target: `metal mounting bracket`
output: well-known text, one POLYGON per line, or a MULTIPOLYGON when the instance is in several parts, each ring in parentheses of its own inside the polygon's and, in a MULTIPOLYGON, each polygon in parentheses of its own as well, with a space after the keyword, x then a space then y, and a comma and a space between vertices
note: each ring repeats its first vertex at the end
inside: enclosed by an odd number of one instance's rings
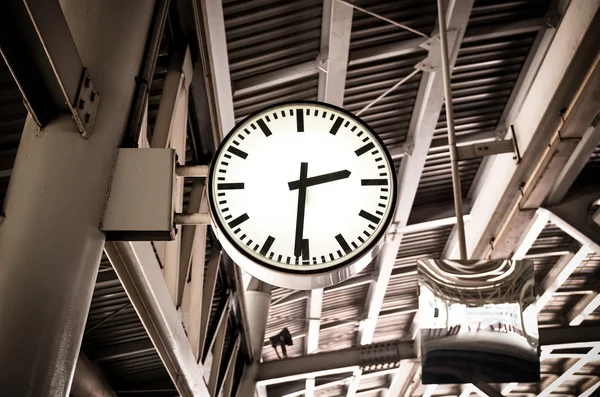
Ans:
POLYGON ((75 118, 83 137, 86 138, 90 136, 94 125, 98 107, 100 101, 100 97, 94 86, 92 81, 87 72, 87 68, 84 68, 83 71, 81 81, 79 86, 78 93, 74 107, 76 114, 74 114, 75 118))
POLYGON ((507 153, 518 153, 512 139, 507 139, 505 140, 500 140, 488 142, 471 144, 472 145, 461 146, 457 147, 458 161, 466 160, 498 154, 507 153))
MULTIPOLYGON (((415 68, 424 72, 433 73, 441 70, 441 61, 440 38, 439 34, 438 34, 428 39, 418 46, 428 51, 428 56, 422 61, 416 64, 415 68)), ((457 29, 453 29, 448 31, 448 40, 454 40, 457 33, 457 29)))

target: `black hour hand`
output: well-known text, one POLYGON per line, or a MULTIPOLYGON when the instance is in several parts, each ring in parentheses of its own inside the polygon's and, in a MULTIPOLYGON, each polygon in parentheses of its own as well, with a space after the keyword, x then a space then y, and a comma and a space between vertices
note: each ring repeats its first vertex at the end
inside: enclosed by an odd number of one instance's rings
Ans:
MULTIPOLYGON (((306 187, 312 186, 329 182, 331 182, 347 178, 350 176, 351 172, 348 170, 343 170, 335 172, 308 178, 305 181, 306 187)), ((300 188, 300 180, 296 180, 288 183, 290 190, 295 190, 300 188)))

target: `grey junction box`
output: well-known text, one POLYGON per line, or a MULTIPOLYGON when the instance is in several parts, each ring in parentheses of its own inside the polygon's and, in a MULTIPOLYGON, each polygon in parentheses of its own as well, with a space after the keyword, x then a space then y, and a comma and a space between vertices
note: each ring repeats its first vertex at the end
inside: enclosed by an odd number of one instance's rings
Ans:
POLYGON ((175 151, 171 149, 134 149, 124 148, 119 150, 111 185, 107 204, 101 226, 101 230, 105 232, 108 241, 162 241, 173 240, 174 236, 173 211, 173 186, 175 175, 175 151))

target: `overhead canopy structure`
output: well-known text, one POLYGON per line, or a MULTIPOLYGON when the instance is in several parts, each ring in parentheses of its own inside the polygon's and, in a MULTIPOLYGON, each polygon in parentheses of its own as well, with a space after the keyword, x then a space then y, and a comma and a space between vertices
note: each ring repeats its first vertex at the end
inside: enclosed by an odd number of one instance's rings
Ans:
MULTIPOLYGON (((120 87, 130 85, 118 130, 104 148, 107 153, 119 146, 173 147, 186 165, 208 165, 221 137, 245 116, 265 106, 289 99, 319 100, 342 106, 362 117, 379 134, 394 157, 400 189, 399 204, 382 253, 364 271, 342 284, 308 292, 272 287, 270 305, 252 300, 269 289, 257 287, 260 294, 244 294, 243 273, 222 254, 209 226, 180 225, 177 240, 167 243, 107 243, 100 263, 90 259, 88 298, 79 309, 89 309, 81 347, 89 362, 76 372, 74 384, 91 385, 98 396, 108 384, 117 395, 185 396, 200 395, 245 396, 241 381, 258 381, 255 392, 260 396, 339 396, 554 395, 590 395, 600 386, 599 325, 600 233, 590 220, 599 213, 592 197, 600 198, 599 51, 600 17, 598 0, 449 1, 447 6, 454 113, 458 146, 514 138, 519 152, 460 161, 468 253, 471 258, 533 259, 535 267, 542 352, 542 381, 536 384, 422 386, 418 362, 413 358, 373 369, 362 361, 332 362, 320 360, 336 351, 352 354, 370 344, 412 339, 418 326, 416 286, 416 259, 424 257, 457 257, 452 189, 439 54, 436 1, 299 0, 294 2, 213 0, 156 0, 144 8, 148 25, 136 38, 136 57, 120 87), (289 329, 294 345, 287 348, 289 360, 280 363, 268 337, 289 329), (257 342, 262 327, 267 327, 262 350, 257 342), (286 379, 270 370, 287 370, 286 379)), ((17 45, 16 36, 1 47, 8 64, 0 63, 0 192, 4 212, 0 212, 0 229, 14 226, 10 211, 19 200, 19 164, 27 165, 21 141, 39 127, 23 128, 28 109, 21 103, 31 87, 16 82, 47 69, 47 57, 32 57, 28 69, 7 56, 7 46, 17 45)), ((88 15, 70 1, 55 2, 43 21, 51 28, 58 11, 64 13, 61 34, 70 34, 77 50, 60 56, 79 54, 101 96, 98 118, 111 97, 125 98, 103 74, 94 76, 98 52, 85 37, 86 26, 117 37, 127 24, 107 23, 117 14, 134 12, 116 0, 104 1, 101 11, 94 0, 87 0, 88 15)), ((206 210, 203 179, 180 178, 178 208, 188 213, 206 210)), ((75 135, 62 150, 94 150, 103 121, 96 118, 94 132, 85 141, 75 121, 65 118, 75 135)), ((31 104, 29 109, 44 129, 35 137, 44 143, 57 120, 55 111, 47 115, 31 104)), ((57 94, 51 72, 35 88, 48 94, 44 103, 55 110, 57 94)), ((60 281, 64 268, 38 268, 60 281)), ((28 291, 13 289, 16 302, 25 302, 28 291)), ((112 159, 97 160, 106 166, 107 182, 112 159)), ((80 185, 89 197, 97 186, 80 185)), ((122 42, 121 50, 133 51, 131 42, 122 42)), ((107 58, 121 52, 103 50, 107 58)), ((68 164, 82 171, 86 164, 68 164)))

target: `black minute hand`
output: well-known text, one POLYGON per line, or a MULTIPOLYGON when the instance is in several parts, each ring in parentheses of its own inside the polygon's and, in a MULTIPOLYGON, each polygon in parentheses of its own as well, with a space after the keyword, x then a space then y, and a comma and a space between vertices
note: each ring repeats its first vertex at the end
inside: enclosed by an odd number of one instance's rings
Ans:
MULTIPOLYGON (((347 170, 344 170, 335 172, 308 178, 305 181, 305 186, 307 187, 334 181, 344 179, 350 176, 351 172, 347 170)), ((301 185, 301 180, 297 180, 288 183, 290 191, 291 190, 299 189, 301 185)))
POLYGON ((307 178, 307 171, 308 163, 302 162, 301 164, 300 177, 298 181, 298 199, 297 216, 295 234, 294 254, 296 257, 300 257, 302 253, 303 231, 305 212, 306 193, 307 185, 306 186, 307 178))

